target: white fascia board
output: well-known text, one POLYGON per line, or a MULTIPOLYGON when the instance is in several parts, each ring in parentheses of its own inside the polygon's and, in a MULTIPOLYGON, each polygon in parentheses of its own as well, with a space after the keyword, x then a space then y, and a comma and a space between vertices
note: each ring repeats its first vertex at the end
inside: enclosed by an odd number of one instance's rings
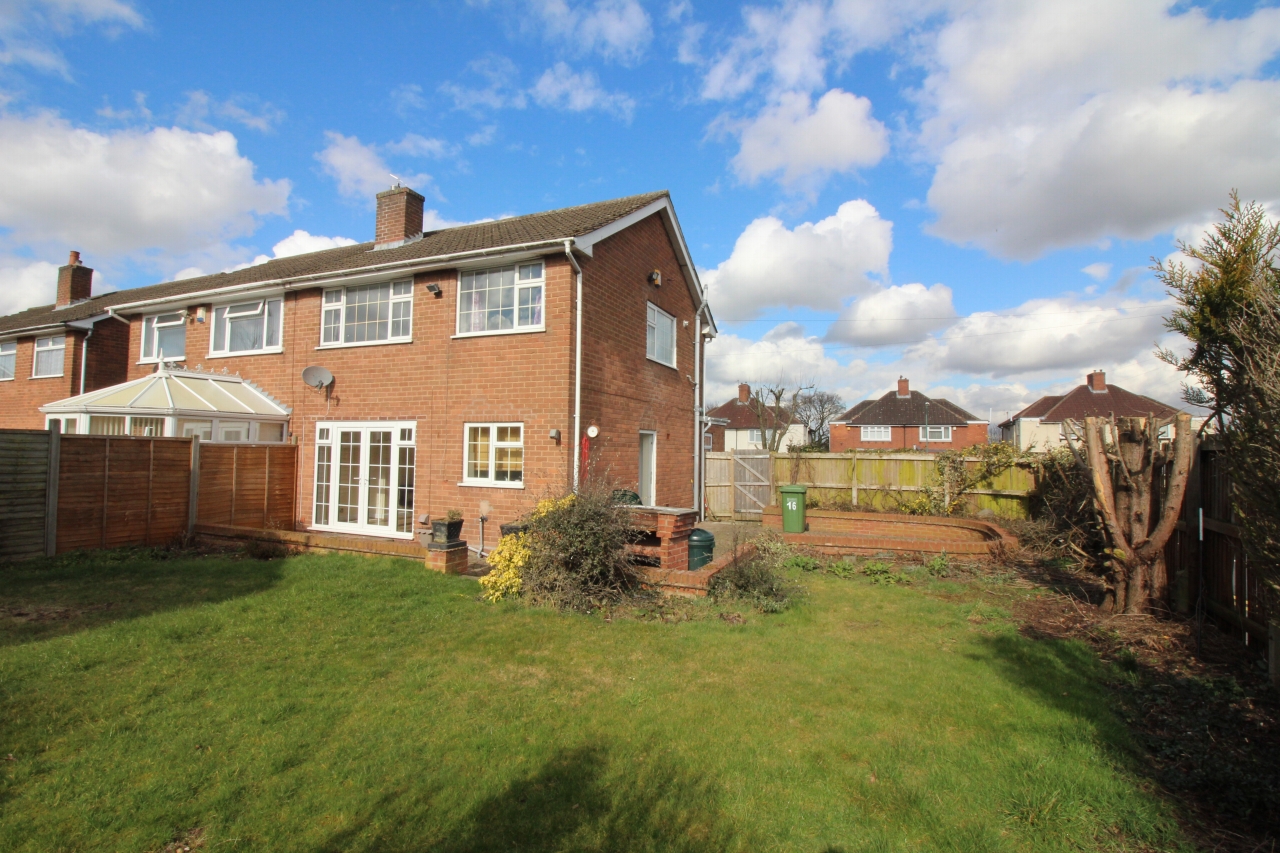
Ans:
POLYGON ((697 310, 703 312, 711 338, 718 335, 718 329, 707 305, 703 289, 669 196, 664 196, 632 213, 573 240, 573 246, 592 258, 595 244, 657 213, 662 213, 664 226, 677 251, 677 259, 681 267, 697 310))

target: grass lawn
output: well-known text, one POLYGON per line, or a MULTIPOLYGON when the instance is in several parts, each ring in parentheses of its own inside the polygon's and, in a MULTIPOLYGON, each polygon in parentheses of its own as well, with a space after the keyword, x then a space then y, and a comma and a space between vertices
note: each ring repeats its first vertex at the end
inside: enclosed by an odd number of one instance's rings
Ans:
POLYGON ((980 588, 943 581, 903 588, 810 574, 808 601, 781 616, 746 613, 745 625, 713 618, 678 623, 580 616, 481 602, 475 580, 434 575, 410 561, 314 555, 264 562, 233 556, 156 558, 128 552, 20 565, 0 579, 0 851, 157 851, 186 835, 202 850, 327 851, 955 851, 1170 850, 1185 845, 1170 811, 1138 774, 1127 731, 1110 709, 1103 668, 1084 645, 1026 640, 980 588))

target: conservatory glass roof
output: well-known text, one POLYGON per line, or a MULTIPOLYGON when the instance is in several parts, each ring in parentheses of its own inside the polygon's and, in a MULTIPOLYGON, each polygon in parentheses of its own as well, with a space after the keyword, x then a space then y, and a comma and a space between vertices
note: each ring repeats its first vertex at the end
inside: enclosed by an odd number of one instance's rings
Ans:
POLYGON ((291 410, 249 381, 239 376, 189 370, 177 370, 160 366, 155 373, 139 379, 57 401, 40 407, 40 411, 49 414, 74 413, 119 414, 145 416, 225 416, 269 420, 287 420, 291 410))

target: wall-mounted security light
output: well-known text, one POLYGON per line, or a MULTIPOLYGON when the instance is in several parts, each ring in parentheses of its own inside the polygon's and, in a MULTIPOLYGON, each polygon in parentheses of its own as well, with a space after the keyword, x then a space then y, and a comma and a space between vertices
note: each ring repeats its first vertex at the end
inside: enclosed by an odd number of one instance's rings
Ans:
POLYGON ((661 271, 656 269, 648 274, 648 282, 654 286, 661 286, 661 271))
POLYGON ((442 297, 442 291, 438 283, 428 283, 426 287, 427 291, 437 298, 442 297))
POLYGON ((558 443, 561 437, 561 433, 559 429, 551 429, 549 432, 549 438, 554 441, 558 443))

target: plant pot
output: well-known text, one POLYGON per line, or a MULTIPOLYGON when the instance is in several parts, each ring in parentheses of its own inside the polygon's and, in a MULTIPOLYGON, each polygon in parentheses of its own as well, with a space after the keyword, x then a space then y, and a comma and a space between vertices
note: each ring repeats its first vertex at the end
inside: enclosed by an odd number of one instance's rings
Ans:
POLYGON ((506 536, 526 532, 528 525, 522 522, 513 522, 500 525, 500 536, 504 537, 506 536))
POLYGON ((459 541, 464 520, 451 521, 442 519, 432 521, 432 541, 438 544, 446 544, 459 541))

